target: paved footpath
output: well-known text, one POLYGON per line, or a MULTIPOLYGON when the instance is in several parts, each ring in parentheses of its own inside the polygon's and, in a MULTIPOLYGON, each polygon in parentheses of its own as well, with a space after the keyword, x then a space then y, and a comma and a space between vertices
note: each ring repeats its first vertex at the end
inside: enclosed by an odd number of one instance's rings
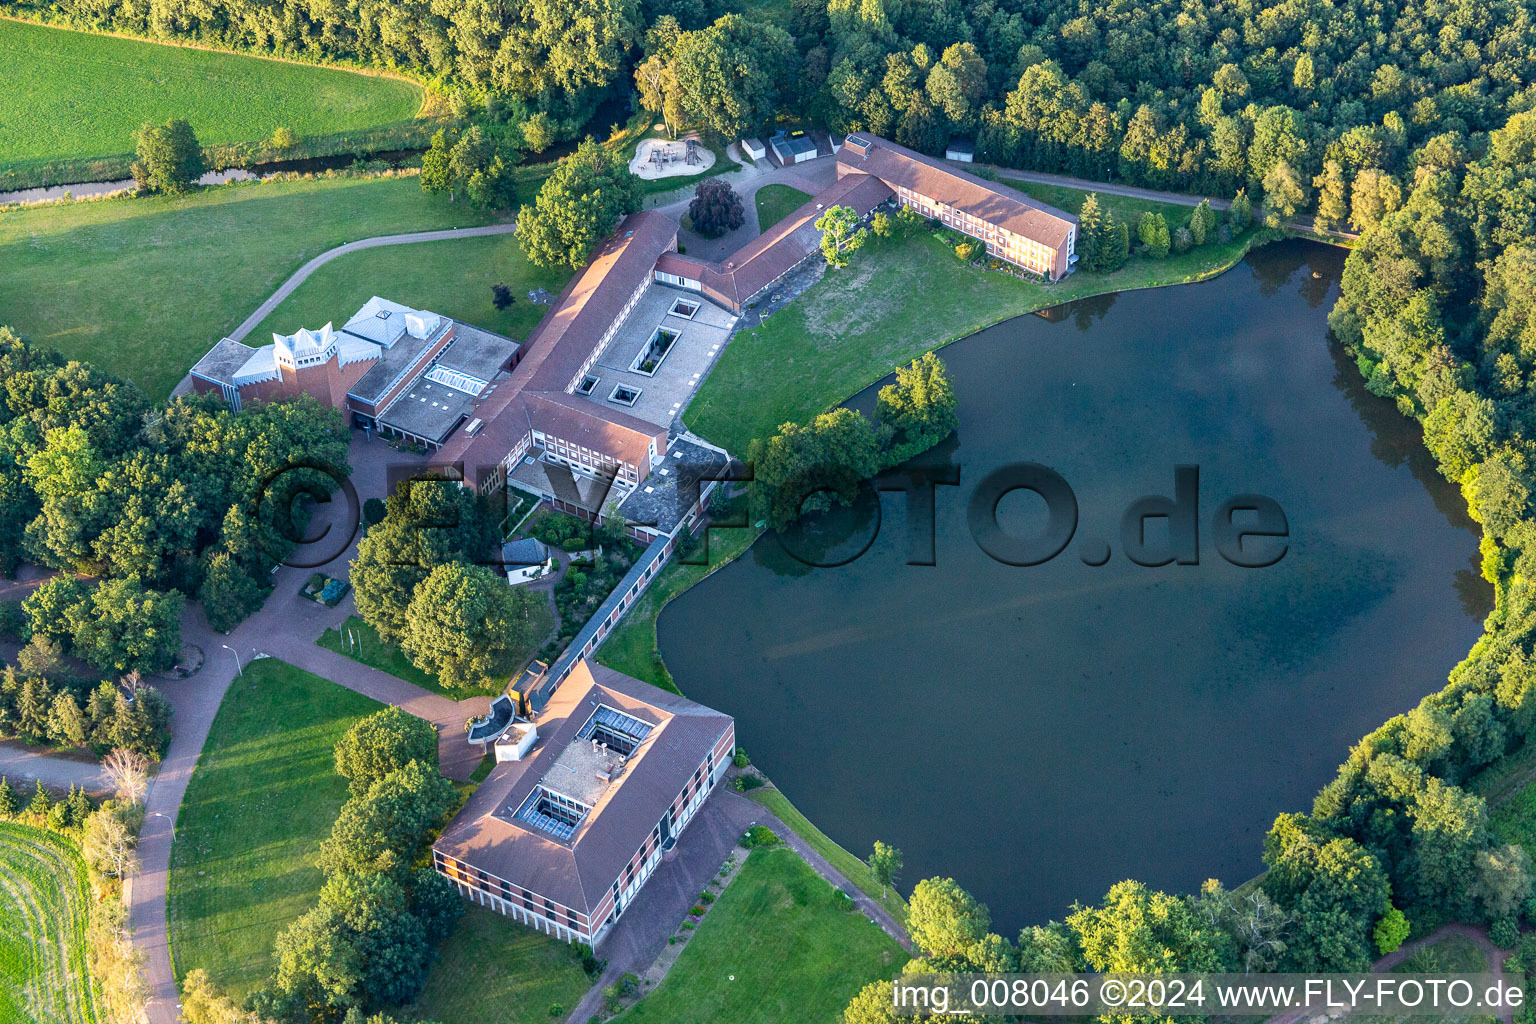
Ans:
MULTIPOLYGON (((331 610, 299 596, 299 590, 312 570, 283 567, 273 576, 274 590, 264 607, 226 636, 209 628, 199 605, 190 601, 183 617, 183 639, 202 648, 205 658, 201 672, 186 680, 155 680, 174 707, 173 740, 146 797, 146 818, 139 845, 141 868, 129 895, 129 923, 135 942, 145 955, 145 976, 151 995, 146 1014, 147 1024, 177 1024, 178 995, 168 947, 166 899, 172 842, 179 808, 224 694, 237 676, 236 657, 244 667, 259 653, 276 657, 382 702, 395 703, 439 726, 443 772, 452 778, 466 779, 480 758, 464 739, 463 721, 488 706, 488 697, 455 702, 316 646, 322 629, 342 623, 352 608, 350 598, 331 610)), ((352 480, 361 499, 383 495, 386 466, 410 460, 378 440, 362 441, 355 435, 348 457, 353 466, 352 480)), ((350 529, 355 512, 342 500, 318 507, 313 528, 350 529)), ((356 549, 355 538, 347 550, 319 569, 342 576, 356 549)))
POLYGON ((347 243, 321 253, 304 264, 227 337, 240 342, 285 299, 318 268, 340 256, 369 248, 474 237, 510 234, 515 232, 515 223, 504 223, 478 227, 446 229, 413 233, 378 236, 347 243))

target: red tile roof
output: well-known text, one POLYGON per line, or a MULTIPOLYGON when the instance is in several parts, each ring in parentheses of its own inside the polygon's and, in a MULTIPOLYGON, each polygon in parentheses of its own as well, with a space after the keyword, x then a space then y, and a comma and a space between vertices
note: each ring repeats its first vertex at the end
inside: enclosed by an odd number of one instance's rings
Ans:
POLYGON ((591 662, 580 661, 537 717, 538 739, 531 753, 522 760, 498 764, 433 846, 441 853, 587 915, 597 908, 630 860, 707 755, 733 725, 731 717, 591 662), (563 842, 513 816, 572 741, 599 702, 655 726, 619 775, 605 790, 569 840, 563 842))
POLYGON ((980 219, 1054 248, 1063 247, 1077 222, 1076 216, 1035 200, 1013 189, 958 169, 942 161, 868 133, 858 133, 871 143, 866 154, 861 155, 856 147, 844 145, 837 156, 839 168, 874 175, 894 188, 903 187, 968 213, 980 219))
POLYGON ((667 217, 649 210, 624 217, 614 235, 597 248, 588 265, 567 284, 524 344, 525 355, 508 380, 483 402, 476 414, 486 423, 473 437, 458 433, 432 458, 434 467, 461 466, 469 483, 476 487, 533 426, 634 464, 642 473, 647 467, 649 442, 656 437, 659 451, 664 448, 666 430, 621 412, 602 410, 570 398, 564 392, 633 293, 651 278, 658 256, 675 245, 677 226, 667 217), (554 417, 548 428, 539 422, 542 416, 554 417), (600 441, 594 445, 581 436, 600 441))

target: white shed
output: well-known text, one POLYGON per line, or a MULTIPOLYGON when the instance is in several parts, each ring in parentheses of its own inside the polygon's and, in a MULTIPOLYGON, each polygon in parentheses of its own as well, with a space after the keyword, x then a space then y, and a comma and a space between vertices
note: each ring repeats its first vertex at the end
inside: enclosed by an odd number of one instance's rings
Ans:
POLYGON ((760 139, 752 137, 742 139, 740 144, 743 151, 747 156, 754 160, 758 160, 763 159, 766 155, 766 147, 760 139))

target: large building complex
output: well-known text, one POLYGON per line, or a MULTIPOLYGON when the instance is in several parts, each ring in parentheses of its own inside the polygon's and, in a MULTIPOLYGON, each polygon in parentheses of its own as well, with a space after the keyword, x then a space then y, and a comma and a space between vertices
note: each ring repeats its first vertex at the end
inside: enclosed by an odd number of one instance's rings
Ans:
POLYGON ((534 721, 512 720, 505 729, 516 736, 496 739, 499 762, 433 847, 434 867, 454 882, 466 898, 565 941, 598 945, 614 925, 725 773, 734 752, 734 723, 730 717, 601 666, 582 661, 534 721))
MULTIPOLYGON (((588 659, 659 572, 685 531, 694 531, 714 486, 735 473, 728 454, 683 430, 682 413, 746 311, 820 251, 816 220, 831 206, 850 206, 860 217, 901 204, 986 242, 988 253, 1053 280, 1071 270, 1076 218, 874 136, 854 134, 839 148, 835 182, 727 258, 709 263, 678 252, 678 224, 651 210, 628 215, 565 287, 523 345, 439 315, 375 297, 342 326, 279 335, 261 349, 224 338, 191 371, 195 390, 220 393, 233 406, 305 393, 351 414, 354 423, 431 448, 433 467, 484 493, 509 485, 536 493, 558 510, 589 518, 616 513, 646 550, 558 658, 517 682, 518 702, 530 718, 516 718, 509 698, 470 738, 495 747, 499 763, 434 846, 434 864, 466 897, 568 941, 596 944, 609 932, 726 770, 736 742, 731 718, 592 663, 588 659)), ((508 561, 549 568, 548 552, 536 543, 529 553, 514 545, 508 561)), ((512 583, 537 574, 518 570, 512 583)))
POLYGON ((255 348, 225 337, 190 370, 192 388, 199 393, 218 392, 236 410, 250 400, 277 401, 305 393, 330 406, 351 412, 357 425, 389 433, 435 449, 461 424, 471 420, 479 402, 504 382, 519 356, 519 346, 509 339, 428 311, 418 310, 375 296, 337 331, 330 322, 318 330, 301 329, 290 335, 274 334, 272 344, 255 348))
POLYGON ((1077 217, 1029 198, 1021 193, 879 137, 855 132, 847 137, 837 156, 838 177, 866 175, 876 177, 894 191, 899 204, 984 242, 989 255, 1056 281, 1073 268, 1077 217))

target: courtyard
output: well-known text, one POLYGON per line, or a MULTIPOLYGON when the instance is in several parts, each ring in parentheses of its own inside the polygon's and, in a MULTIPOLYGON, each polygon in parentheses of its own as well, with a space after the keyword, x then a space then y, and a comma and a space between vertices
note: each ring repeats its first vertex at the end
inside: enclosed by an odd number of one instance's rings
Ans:
POLYGON ((728 312, 690 291, 654 283, 622 325, 618 334, 578 388, 577 394, 610 412, 617 408, 657 426, 671 426, 685 408, 728 341, 734 317, 728 312))

